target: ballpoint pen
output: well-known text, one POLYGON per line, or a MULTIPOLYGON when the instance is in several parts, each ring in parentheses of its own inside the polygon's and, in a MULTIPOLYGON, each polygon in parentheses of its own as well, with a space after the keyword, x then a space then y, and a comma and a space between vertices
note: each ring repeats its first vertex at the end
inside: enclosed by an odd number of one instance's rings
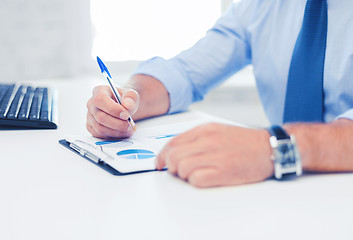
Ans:
MULTIPOLYGON (((107 68, 100 58, 97 55, 97 61, 103 75, 107 80, 115 98, 117 102, 122 106, 121 97, 117 89, 117 88, 112 80, 112 78, 107 68)), ((134 131, 136 131, 136 128, 135 123, 131 117, 130 115, 128 119, 129 120, 127 120, 134 131)))

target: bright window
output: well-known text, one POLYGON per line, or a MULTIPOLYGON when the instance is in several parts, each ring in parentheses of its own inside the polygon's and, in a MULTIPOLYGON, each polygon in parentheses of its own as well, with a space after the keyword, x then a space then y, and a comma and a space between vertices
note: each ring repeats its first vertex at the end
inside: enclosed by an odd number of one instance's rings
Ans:
POLYGON ((130 0, 91 0, 91 16, 95 34, 92 53, 93 57, 97 55, 107 61, 145 60, 157 55, 166 58, 172 57, 181 51, 190 47, 199 39, 204 36, 206 32, 215 22, 221 15, 222 0, 130 0))

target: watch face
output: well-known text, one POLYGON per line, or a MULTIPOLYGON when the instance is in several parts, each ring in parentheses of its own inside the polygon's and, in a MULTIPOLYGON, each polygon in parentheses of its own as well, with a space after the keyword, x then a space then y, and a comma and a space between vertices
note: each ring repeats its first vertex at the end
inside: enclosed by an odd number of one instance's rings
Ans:
POLYGON ((296 162, 293 146, 293 145, 290 141, 286 140, 282 140, 281 142, 280 140, 277 149, 278 153, 280 156, 278 160, 280 161, 282 165, 291 165, 296 162))
POLYGON ((289 176, 294 174, 298 176, 302 175, 302 168, 300 155, 296 145, 295 137, 292 135, 288 136, 282 128, 282 131, 286 134, 278 133, 278 131, 282 127, 277 126, 277 131, 270 131, 271 135, 270 139, 270 144, 273 150, 273 154, 272 154, 271 158, 274 162, 274 166, 275 174, 276 179, 281 179, 283 175, 289 176))
POLYGON ((301 175, 301 166, 300 157, 298 152, 296 148, 295 141, 292 141, 292 139, 285 139, 277 140, 276 138, 276 142, 271 143, 272 148, 273 146, 274 154, 273 159, 275 163, 275 175, 277 179, 281 179, 283 174, 291 174, 296 173, 298 176, 301 175))
POLYGON ((278 149, 278 151, 282 152, 280 153, 285 153, 289 151, 290 147, 289 148, 288 144, 280 144, 277 149, 278 149))
POLYGON ((294 150, 289 150, 283 154, 282 164, 288 165, 292 165, 296 163, 295 155, 293 151, 294 150))

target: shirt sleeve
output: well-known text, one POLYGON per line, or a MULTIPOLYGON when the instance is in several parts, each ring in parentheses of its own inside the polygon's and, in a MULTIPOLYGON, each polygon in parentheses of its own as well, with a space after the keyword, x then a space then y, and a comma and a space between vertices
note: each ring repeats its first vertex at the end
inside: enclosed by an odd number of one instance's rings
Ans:
POLYGON ((187 50, 168 60, 159 57, 155 57, 140 64, 133 74, 142 74, 151 76, 162 82, 168 91, 170 99, 169 114, 186 110, 191 103, 202 99, 207 92, 218 85, 224 80, 250 63, 251 63, 251 53, 249 39, 245 26, 248 19, 252 1, 245 0, 238 3, 233 4, 228 10, 207 33, 205 37, 198 41, 194 46, 187 50))
POLYGON ((351 109, 347 111, 337 117, 336 116, 336 120, 338 119, 345 118, 351 120, 353 120, 353 109, 351 109))

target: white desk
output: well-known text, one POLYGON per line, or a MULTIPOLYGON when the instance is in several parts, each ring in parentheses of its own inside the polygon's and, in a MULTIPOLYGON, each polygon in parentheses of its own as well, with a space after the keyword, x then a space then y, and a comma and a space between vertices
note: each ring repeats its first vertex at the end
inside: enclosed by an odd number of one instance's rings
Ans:
POLYGON ((85 127, 85 105, 94 84, 87 84, 87 89, 77 90, 81 82, 67 82, 54 83, 59 91, 60 109, 58 130, 0 131, 1 154, 0 181, 0 239, 31 239, 35 240, 48 239, 86 239, 244 239, 353 239, 353 174, 306 175, 292 182, 279 182, 272 180, 261 183, 235 187, 204 189, 195 188, 165 172, 154 172, 120 177, 111 175, 58 144, 58 140, 68 134, 87 134, 85 127))

